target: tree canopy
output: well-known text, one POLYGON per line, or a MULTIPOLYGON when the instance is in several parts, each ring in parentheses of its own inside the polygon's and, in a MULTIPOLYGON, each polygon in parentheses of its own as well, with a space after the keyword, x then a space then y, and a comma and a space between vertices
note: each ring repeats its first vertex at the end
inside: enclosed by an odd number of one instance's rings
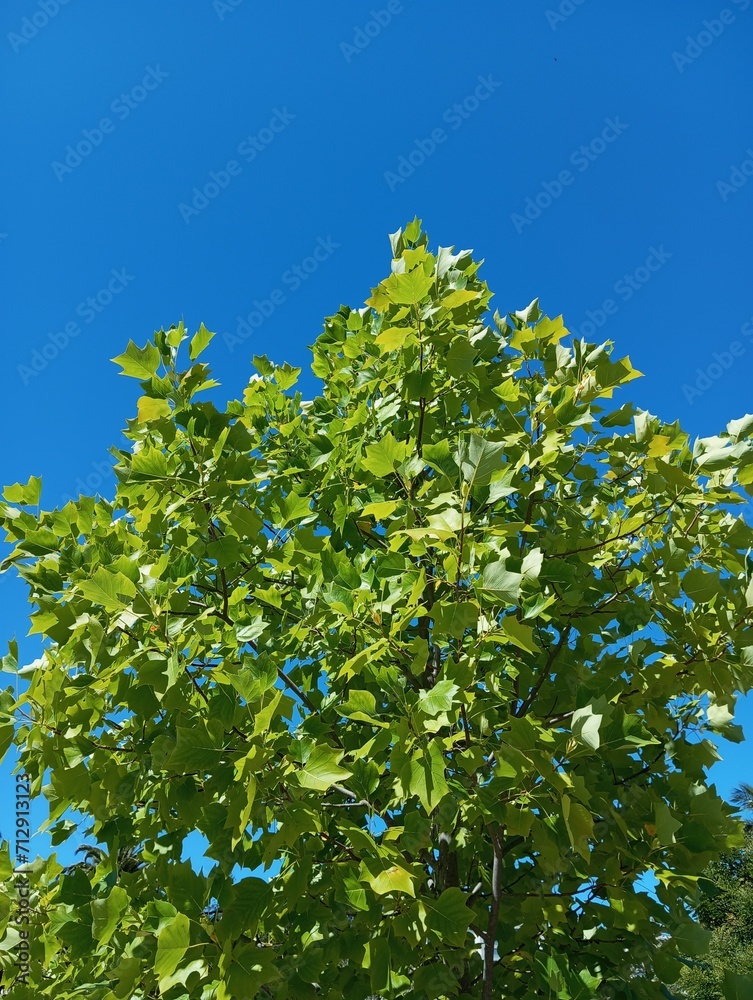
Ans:
MULTIPOLYGON (((709 952, 686 966, 676 987, 679 996, 691 1000, 720 1000, 729 995, 745 1000, 749 995, 753 973, 753 821, 745 823, 745 844, 725 854, 719 860, 711 863, 705 871, 701 899, 696 909, 696 915, 702 926, 711 932, 709 952)), ((745 811, 753 811, 753 786, 744 783, 733 794, 732 801, 745 811)))
MULTIPOLYGON (((55 855, 30 862, 30 972, 10 988, 12 998, 215 1000, 338 998, 661 998, 678 978, 684 957, 702 953, 709 935, 690 918, 705 866, 741 842, 740 826, 705 775, 718 756, 711 735, 741 737, 733 721, 735 693, 753 687, 753 531, 738 511, 753 491, 753 415, 731 421, 721 435, 692 442, 682 429, 613 396, 640 374, 611 347, 570 338, 561 318, 542 315, 537 301, 505 317, 489 311, 490 292, 470 251, 435 250, 417 220, 391 236, 392 267, 361 308, 340 307, 314 344, 312 370, 324 386, 312 401, 293 390, 301 370, 258 355, 242 399, 217 405, 217 384, 201 357, 213 337, 203 325, 190 339, 181 323, 114 359, 142 388, 124 448, 115 448, 115 497, 84 496, 53 511, 40 509, 40 479, 6 488, 0 514, 13 550, 2 568, 15 567, 29 588, 32 630, 45 644, 17 701, 11 688, 2 694, 1 752, 15 744, 33 793, 47 796, 53 844, 65 843, 81 813, 91 845, 80 863, 63 869, 55 855), (183 858, 185 838, 196 829, 206 840, 204 873, 183 858)), ((18 887, 5 844, 1 955, 6 981, 12 978, 18 887)), ((17 648, 11 642, 3 669, 17 670, 17 648)))

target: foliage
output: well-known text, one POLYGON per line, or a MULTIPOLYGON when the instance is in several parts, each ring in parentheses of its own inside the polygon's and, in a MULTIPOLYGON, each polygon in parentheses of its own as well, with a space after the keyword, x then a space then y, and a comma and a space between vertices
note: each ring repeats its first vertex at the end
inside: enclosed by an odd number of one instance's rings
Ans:
MULTIPOLYGON (((659 998, 680 975, 679 956, 702 952, 708 935, 688 917, 705 866, 741 840, 730 809, 705 782, 705 769, 717 758, 710 732, 736 739, 733 692, 749 690, 753 673, 751 530, 734 510, 753 489, 753 416, 731 422, 723 435, 691 443, 679 426, 610 399, 639 374, 607 344, 570 343, 561 319, 542 316, 536 302, 506 319, 487 316, 491 295, 470 252, 431 251, 417 220, 392 236, 392 269, 361 309, 339 308, 313 347, 313 371, 325 388, 310 402, 291 392, 301 370, 259 357, 242 399, 220 409, 199 394, 216 386, 200 356, 212 337, 203 326, 188 342, 189 368, 177 365, 186 330, 176 326, 115 359, 143 390, 118 458, 116 498, 83 497, 57 511, 38 510, 40 480, 6 488, 0 514, 14 549, 9 558, 30 589, 32 631, 47 642, 16 705, 10 689, 2 695, 4 749, 14 741, 35 793, 48 797, 53 843, 64 843, 79 809, 100 849, 66 874, 54 856, 31 865, 32 957, 29 985, 12 987, 14 998, 273 998, 458 997, 659 998), (197 829, 206 837, 207 875, 181 860, 186 835, 197 829), (117 865, 124 847, 136 852, 138 864, 117 865), (639 879, 649 871, 659 880, 653 896, 639 879)), ((6 854, 4 926, 18 898, 6 854)), ((8 977, 17 933, 11 918, 0 952, 8 977)), ((13 643, 3 666, 15 668, 13 643)))
MULTIPOLYGON (((718 1000, 730 994, 734 997, 748 997, 750 993, 750 980, 746 981, 743 977, 753 977, 753 823, 748 822, 745 828, 745 842, 743 846, 725 854, 717 861, 711 863, 704 873, 703 892, 696 913, 701 925, 711 931, 709 953, 685 969, 675 989, 678 995, 689 1000, 718 1000)), ((743 784, 732 794, 732 801, 743 810, 753 810, 753 785, 743 784)))

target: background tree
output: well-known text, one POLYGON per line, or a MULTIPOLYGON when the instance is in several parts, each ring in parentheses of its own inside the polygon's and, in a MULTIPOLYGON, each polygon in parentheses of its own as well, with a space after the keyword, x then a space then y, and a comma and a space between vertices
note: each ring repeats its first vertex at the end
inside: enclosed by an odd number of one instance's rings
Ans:
MULTIPOLYGON (((753 821, 745 823, 745 842, 743 846, 725 854, 706 868, 702 897, 696 909, 696 915, 702 926, 711 931, 709 953, 685 969, 676 987, 677 995, 693 1000, 716 1000, 731 995, 742 999, 750 996, 750 983, 753 976, 753 821)), ((732 795, 732 800, 742 811, 753 811, 753 785, 741 784, 732 795)))
MULTIPOLYGON (((67 874, 53 857, 32 865, 32 981, 13 997, 177 998, 450 997, 664 998, 682 969, 679 956, 703 951, 707 934, 688 917, 702 870, 741 837, 729 808, 704 781, 715 756, 710 731, 738 738, 732 719, 735 691, 752 687, 751 528, 734 512, 753 482, 753 416, 731 422, 721 436, 690 443, 680 427, 610 398, 639 374, 607 344, 567 341, 562 319, 543 317, 536 302, 505 319, 487 314, 491 295, 470 252, 431 251, 418 221, 392 235, 392 269, 361 309, 339 308, 313 347, 313 371, 325 385, 311 402, 289 393, 300 371, 260 356, 242 399, 221 408, 199 396, 217 386, 199 357, 213 336, 202 326, 188 343, 189 368, 177 366, 185 329, 174 327, 115 359, 143 390, 126 432, 132 448, 117 450, 115 500, 87 497, 54 511, 38 510, 40 481, 6 488, 0 512, 14 549, 9 558, 30 587, 32 628, 47 644, 19 702, 4 692, 4 747, 15 741, 35 792, 48 796, 55 844, 69 836, 71 808, 83 813, 102 852, 67 874), (186 835, 197 828, 206 838, 207 875, 181 860, 186 835), (118 866, 122 847, 138 851, 138 865, 118 866), (659 880, 654 897, 639 881, 649 871, 659 880)), ((16 930, 9 924, 0 952, 8 968, 16 930)))

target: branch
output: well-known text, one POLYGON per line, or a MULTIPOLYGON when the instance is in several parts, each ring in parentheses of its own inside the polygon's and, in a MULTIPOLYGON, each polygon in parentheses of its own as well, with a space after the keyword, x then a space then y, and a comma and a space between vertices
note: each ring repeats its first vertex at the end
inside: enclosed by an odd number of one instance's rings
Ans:
POLYGON ((489 829, 494 855, 492 874, 492 898, 487 929, 484 944, 483 1000, 492 1000, 493 994, 494 955, 501 899, 502 853, 499 834, 491 825, 489 829))
POLYGON ((319 714, 317 708, 310 699, 286 673, 278 665, 277 672, 279 677, 284 683, 301 701, 312 713, 319 714))
POLYGON ((621 533, 594 544, 585 547, 567 551, 562 553, 546 553, 544 558, 562 558, 576 554, 600 549, 612 542, 636 535, 643 529, 671 510, 679 500, 679 495, 667 506, 661 509, 641 524, 639 527, 629 531, 621 533))
POLYGON ((529 695, 513 713, 514 717, 519 718, 527 713, 538 695, 541 688, 547 679, 551 671, 554 661, 567 640, 570 631, 572 626, 569 624, 562 629, 559 639, 551 651, 547 661, 543 668, 538 680, 534 685, 529 695))

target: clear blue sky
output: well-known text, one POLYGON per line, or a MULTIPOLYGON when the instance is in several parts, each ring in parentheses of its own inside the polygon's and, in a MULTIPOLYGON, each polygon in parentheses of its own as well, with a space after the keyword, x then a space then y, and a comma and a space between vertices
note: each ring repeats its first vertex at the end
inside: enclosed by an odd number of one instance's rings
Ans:
MULTIPOLYGON (((303 391, 315 392, 307 348, 342 301, 357 307, 390 266, 387 233, 419 214, 435 243, 472 248, 487 261, 484 271, 500 311, 517 310, 539 295, 543 308, 592 340, 610 338, 647 377, 629 386, 637 404, 704 437, 752 409, 753 301, 752 283, 753 174, 753 2, 659 4, 647 0, 478 2, 464 6, 440 0, 260 4, 254 0, 120 0, 99 4, 75 0, 12 0, 0 10, 0 120, 5 152, 0 163, 0 306, 5 352, 0 479, 5 485, 38 473, 44 479, 43 504, 51 507, 79 489, 111 490, 108 452, 135 406, 134 386, 107 359, 183 317, 192 329, 202 321, 219 334, 207 355, 229 399, 241 395, 253 352, 304 367, 303 391)), ((0 638, 18 634, 26 662, 38 654, 26 633, 24 590, 7 576, 0 583, 0 638)), ((743 747, 726 746, 713 775, 723 793, 750 775, 743 747)), ((753 700, 739 714, 753 736, 753 700)), ((12 788, 7 765, 0 773, 2 789, 12 788)))

